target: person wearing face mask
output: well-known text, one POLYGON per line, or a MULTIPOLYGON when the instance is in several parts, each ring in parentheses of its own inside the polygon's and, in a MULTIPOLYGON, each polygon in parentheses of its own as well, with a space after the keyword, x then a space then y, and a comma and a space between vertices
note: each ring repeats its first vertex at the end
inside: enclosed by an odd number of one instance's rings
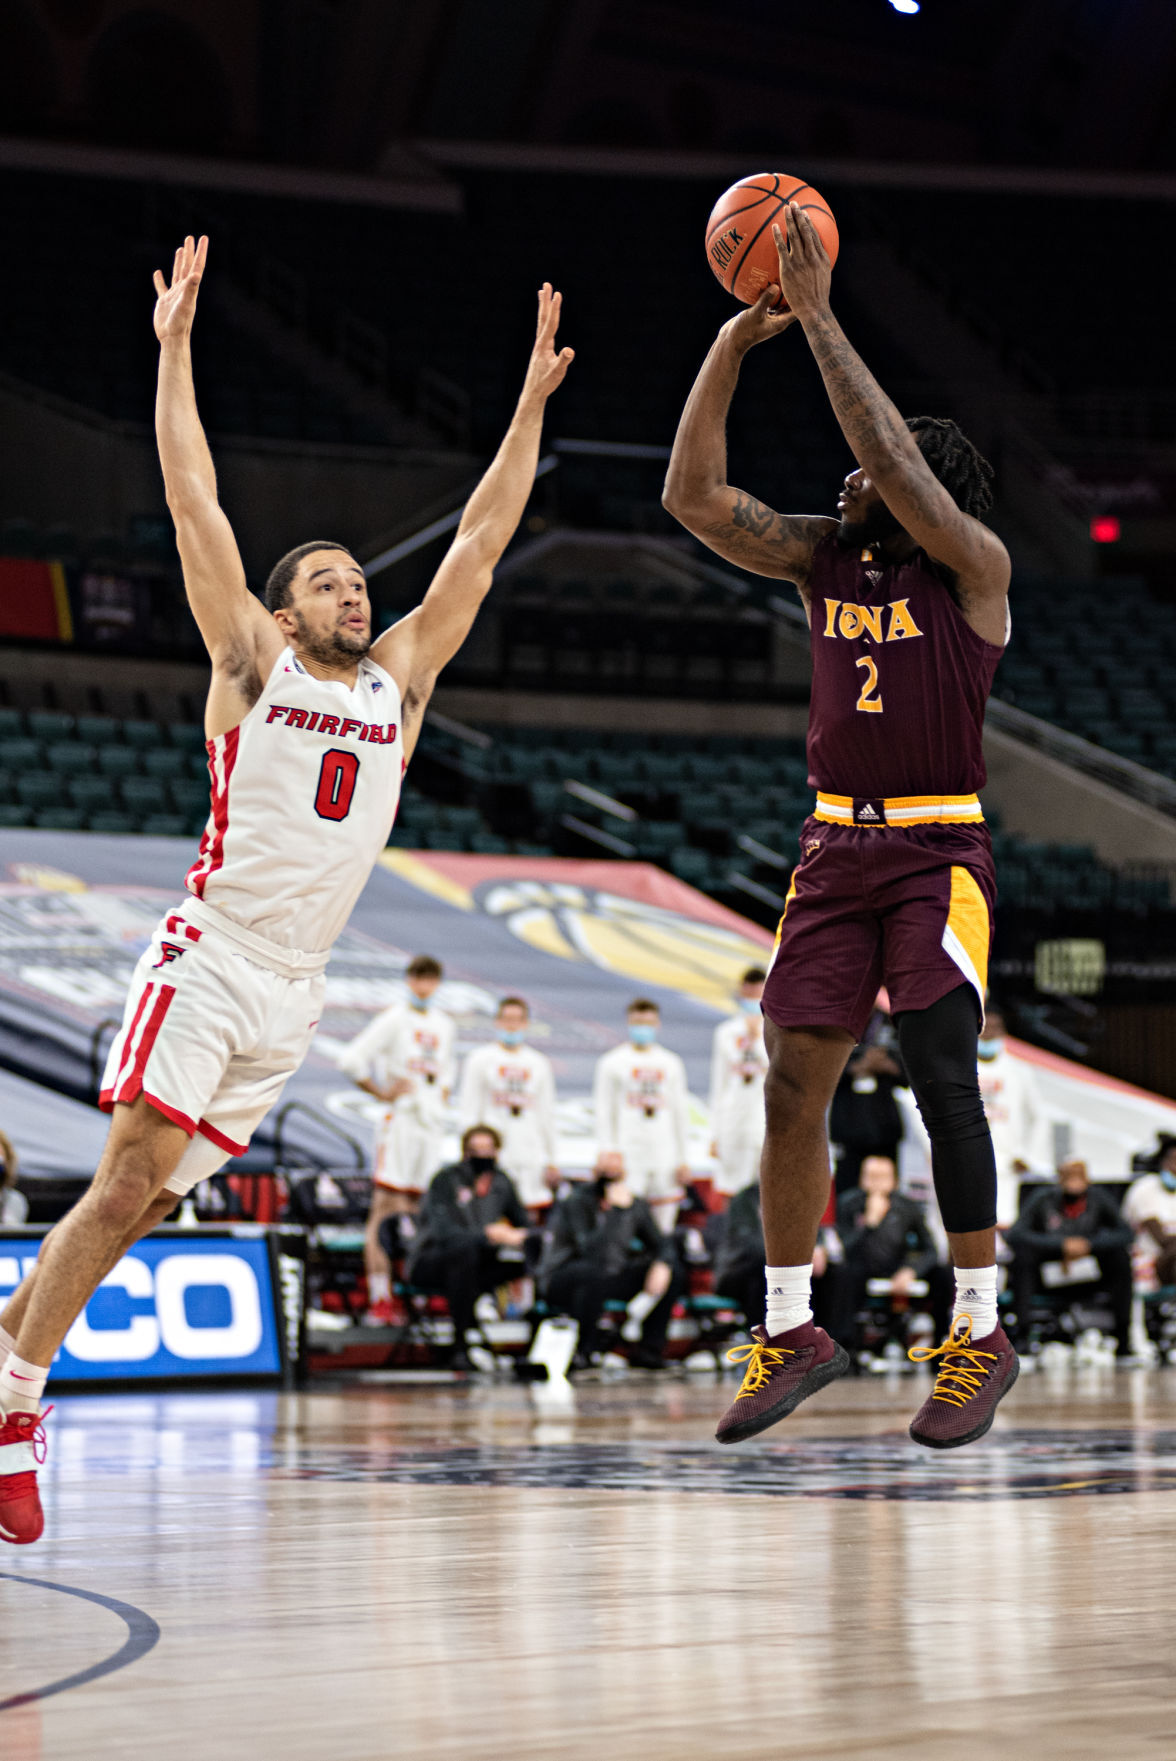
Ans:
POLYGON ((556 1094, 551 1060, 525 1042, 530 1010, 522 997, 507 996, 498 1004, 495 1041, 472 1051, 465 1059, 458 1094, 459 1123, 464 1128, 480 1120, 493 1125, 502 1138, 501 1163, 514 1181, 524 1204, 534 1213, 547 1210, 561 1179, 556 1150, 556 1094))
POLYGON ((1143 1174, 1130 1185, 1123 1201, 1122 1214, 1134 1229, 1133 1256, 1135 1288, 1148 1292, 1176 1283, 1176 1136, 1161 1133, 1155 1160, 1155 1171, 1143 1174))
POLYGON ((997 1227, 1006 1231, 1018 1218, 1021 1177, 1031 1169, 1038 1135, 1045 1121, 1033 1070, 1007 1049, 1005 1018, 999 1009, 989 1004, 977 1049, 979 1088, 992 1139, 997 1173, 997 1227))
MULTIPOLYGON (((765 1128, 764 1085, 768 1064, 760 1002, 767 973, 755 966, 744 973, 739 985, 738 1013, 717 1026, 712 1043, 710 1113, 713 1136, 712 1151, 719 1165, 712 1185, 724 1201, 757 1179, 765 1128)), ((711 1184, 695 1178, 696 1189, 711 1184)))
POLYGON ((656 1043, 661 1017, 656 1002, 639 997, 627 1008, 628 1039, 597 1060, 594 1085, 594 1109, 598 1155, 621 1160, 631 1190, 650 1204, 662 1232, 672 1231, 684 1185, 690 1178, 687 1151, 688 1091, 684 1064, 679 1056, 656 1043))
POLYGON ((494 1127, 479 1122, 463 1133, 461 1161, 438 1170, 430 1183, 421 1208, 406 1271, 408 1281, 420 1290, 445 1295, 453 1322, 455 1343, 449 1367, 467 1374, 472 1367, 468 1351, 478 1297, 519 1277, 525 1268, 530 1222, 513 1183, 498 1161, 502 1141, 494 1127))
POLYGON ((455 1075, 454 1045, 456 1028, 452 1018, 432 1003, 444 973, 440 962, 428 955, 416 955, 406 967, 407 998, 383 1011, 344 1049, 338 1063, 362 1090, 383 1103, 374 1141, 372 1202, 366 1226, 364 1252, 369 1302, 364 1325, 391 1326, 403 1321, 403 1310, 392 1297, 391 1266, 380 1227, 390 1216, 415 1213, 427 1183, 441 1162, 446 1106, 455 1075))
POLYGON ((537 1282, 546 1302, 576 1319, 580 1330, 573 1370, 586 1370, 601 1343, 597 1328, 607 1300, 623 1300, 628 1308, 621 1335, 629 1348, 629 1362, 639 1368, 662 1369, 666 1334, 674 1303, 686 1285, 671 1244, 662 1237, 649 1204, 634 1194, 618 1155, 598 1156, 593 1181, 580 1183, 553 1208, 537 1282))

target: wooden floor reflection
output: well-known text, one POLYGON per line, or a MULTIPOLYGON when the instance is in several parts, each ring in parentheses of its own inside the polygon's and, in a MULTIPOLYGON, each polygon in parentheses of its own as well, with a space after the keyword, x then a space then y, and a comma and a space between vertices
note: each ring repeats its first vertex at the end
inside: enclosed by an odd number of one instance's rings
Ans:
POLYGON ((1024 1377, 985 1444, 944 1457, 915 1449, 904 1430, 926 1384, 908 1379, 843 1382, 744 1450, 721 1450, 709 1439, 731 1384, 642 1378, 582 1389, 570 1404, 518 1387, 364 1385, 298 1396, 241 1393, 62 1400, 50 1423, 49 1538, 0 1559, 0 1755, 7 1761, 256 1761, 376 1761, 377 1757, 461 1757, 461 1761, 825 1757, 968 1761, 1167 1756, 1176 1751, 1173 1536, 1176 1525, 1176 1372, 1093 1370, 1024 1377), (121 1653, 124 1666, 48 1697, 11 1704, 121 1653))

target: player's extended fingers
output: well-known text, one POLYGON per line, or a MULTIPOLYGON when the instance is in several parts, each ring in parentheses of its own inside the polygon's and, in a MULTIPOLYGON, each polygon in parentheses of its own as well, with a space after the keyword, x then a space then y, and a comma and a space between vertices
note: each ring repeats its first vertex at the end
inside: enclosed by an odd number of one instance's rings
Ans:
POLYGON ((797 208, 799 226, 805 241, 806 251, 819 262, 827 256, 822 238, 808 212, 802 208, 797 208))
POLYGON ((162 273, 158 269, 153 272, 153 284, 158 297, 162 298, 167 293, 167 283, 162 273))
POLYGON ((183 246, 176 249, 173 261, 173 268, 171 281, 171 285, 175 286, 179 279, 182 273, 183 253, 183 246))
POLYGON ((791 231, 787 239, 781 227, 777 223, 773 223, 772 230, 773 239, 775 243, 782 277, 787 271, 790 264, 791 250, 791 231))
POLYGON ((194 255, 193 268, 198 279, 202 276, 207 258, 209 240, 207 235, 202 235, 197 244, 194 255))

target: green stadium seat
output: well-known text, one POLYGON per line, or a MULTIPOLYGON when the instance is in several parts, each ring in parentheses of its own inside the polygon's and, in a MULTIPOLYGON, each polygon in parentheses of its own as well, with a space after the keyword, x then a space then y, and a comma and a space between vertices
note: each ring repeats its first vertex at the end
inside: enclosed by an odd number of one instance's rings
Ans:
POLYGON ((86 716, 77 718, 76 733, 78 739, 96 746, 106 745, 118 741, 120 733, 120 724, 115 718, 104 716, 86 716))
POLYGON ((186 753, 173 747, 161 747, 143 754, 143 767, 147 774, 155 777, 170 778, 185 777, 187 770, 186 753))
POLYGON ((63 791, 60 777, 53 772, 41 771, 26 771, 16 778, 16 793, 19 800, 33 809, 48 809, 61 803, 63 791))
POLYGON ((131 747, 120 743, 111 744, 98 748, 98 756, 99 768, 103 774, 112 777, 126 777, 139 774, 141 766, 140 753, 131 747))
POLYGON ((9 708, 1 708, 0 713, 0 742, 22 738, 26 732, 24 715, 21 711, 9 708))
POLYGON ((26 718, 31 736, 45 743, 68 741, 73 737, 75 730, 75 719, 73 715, 59 712, 35 711, 29 713, 26 718))
POLYGON ((174 836, 181 837, 187 835, 188 825, 184 815, 162 813, 148 815, 141 828, 145 834, 161 836, 174 836))
POLYGON ((112 795, 112 783, 106 778, 89 774, 66 779, 65 788, 69 801, 74 805, 90 813, 102 811, 109 803, 112 795))
POLYGON ((98 749, 92 745, 77 741, 63 741, 51 745, 47 748, 46 755, 49 766, 55 771, 73 774, 89 772, 95 768, 98 749))
POLYGON ((509 844, 505 839, 492 833, 479 831, 468 835, 466 839, 470 852, 487 855, 509 854, 509 844))
POLYGON ((38 828, 66 831, 81 830, 84 824, 84 815, 79 808, 57 806, 39 810, 34 813, 34 823, 38 828))
POLYGON ((127 745, 140 750, 153 750, 164 743, 164 731, 157 722, 129 720, 122 723, 123 740, 127 745))
POLYGON ((172 804, 187 816, 198 810, 207 813, 210 796, 208 780, 189 777, 177 777, 169 780, 168 791, 172 804))
POLYGON ((123 804, 137 814, 145 814, 166 811, 167 800, 165 784, 157 778, 140 776, 122 777, 120 784, 120 793, 123 804))
POLYGON ((204 728, 198 724, 178 723, 170 727, 171 744, 187 753, 199 753, 204 760, 207 756, 204 728))
POLYGON ((121 835, 128 835, 137 831, 137 822, 131 815, 110 810, 91 814, 87 822, 88 829, 94 832, 121 835))
POLYGON ((0 828, 16 828, 30 825, 32 818, 32 809, 22 804, 0 803, 0 828))
POLYGON ((23 770, 42 767, 42 747, 39 741, 25 738, 0 740, 0 767, 10 774, 18 774, 23 770))
POLYGON ((187 754, 189 775, 202 778, 207 786, 209 782, 208 758, 207 753, 202 751, 201 753, 191 753, 187 754))

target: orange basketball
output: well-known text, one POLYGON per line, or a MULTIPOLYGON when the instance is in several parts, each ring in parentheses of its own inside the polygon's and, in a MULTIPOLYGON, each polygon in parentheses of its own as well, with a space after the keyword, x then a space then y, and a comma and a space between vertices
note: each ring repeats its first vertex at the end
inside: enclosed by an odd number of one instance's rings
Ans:
POLYGON ((832 262, 836 262, 839 246, 838 226, 823 196, 803 180, 786 174, 764 173, 746 177, 730 187, 716 202, 706 227, 707 262, 724 289, 746 304, 753 304, 765 287, 778 281, 778 257, 772 231, 774 222, 787 237, 785 203, 795 202, 809 214, 832 262))

